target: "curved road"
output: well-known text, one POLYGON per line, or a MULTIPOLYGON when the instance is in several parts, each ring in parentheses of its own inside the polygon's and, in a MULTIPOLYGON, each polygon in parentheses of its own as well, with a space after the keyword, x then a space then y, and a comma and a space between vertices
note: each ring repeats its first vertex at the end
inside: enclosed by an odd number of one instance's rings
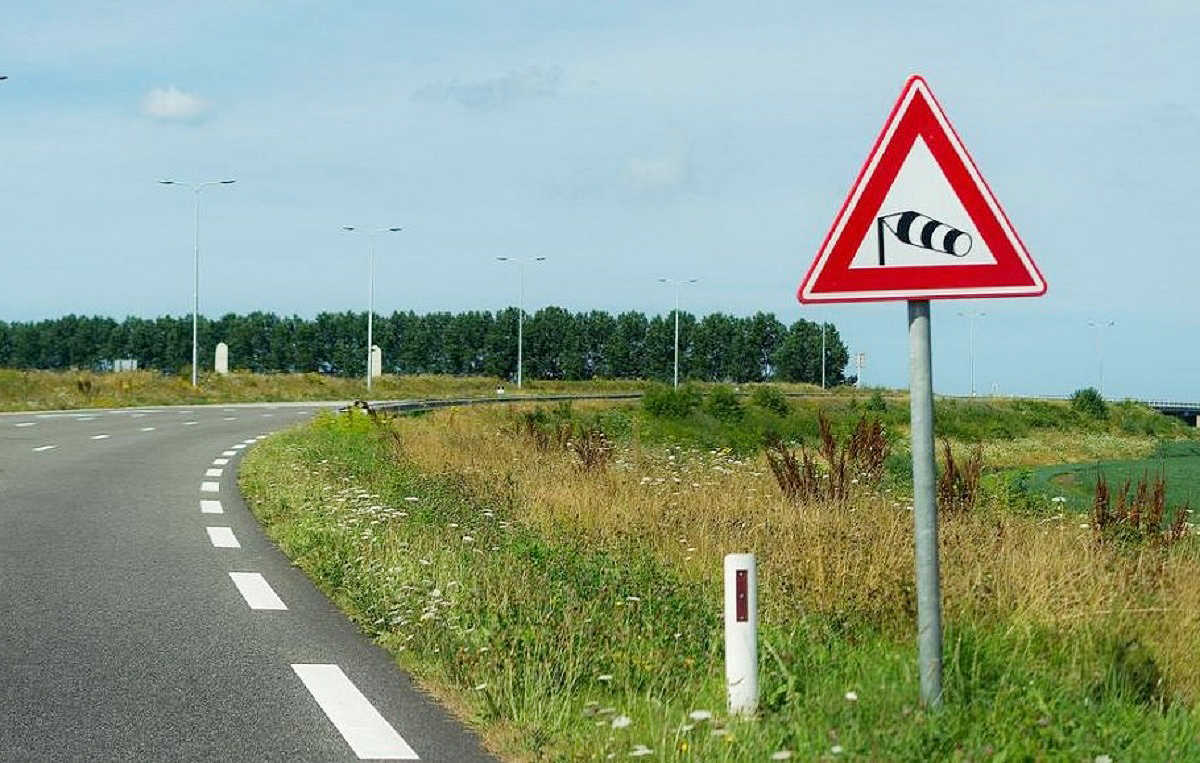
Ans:
POLYGON ((353 761, 358 760, 491 761, 474 736, 417 689, 381 649, 374 646, 272 546, 244 506, 236 489, 236 468, 242 453, 262 436, 311 415, 320 405, 242 405, 0 415, 0 761, 353 761))

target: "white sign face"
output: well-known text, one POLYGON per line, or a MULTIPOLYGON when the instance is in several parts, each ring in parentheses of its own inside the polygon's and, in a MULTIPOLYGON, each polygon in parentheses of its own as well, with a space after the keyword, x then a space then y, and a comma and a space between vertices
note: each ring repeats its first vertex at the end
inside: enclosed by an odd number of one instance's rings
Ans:
POLYGON ((971 219, 924 140, 918 136, 884 199, 879 211, 874 233, 863 240, 850 263, 850 268, 976 265, 993 265, 997 261, 972 223, 971 219))

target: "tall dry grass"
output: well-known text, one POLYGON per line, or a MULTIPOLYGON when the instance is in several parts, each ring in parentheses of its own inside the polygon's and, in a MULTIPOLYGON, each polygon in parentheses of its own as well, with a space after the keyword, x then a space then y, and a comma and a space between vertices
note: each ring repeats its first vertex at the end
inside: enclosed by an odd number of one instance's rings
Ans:
MULTIPOLYGON (((605 470, 584 469, 571 449, 538 448, 522 430, 519 405, 499 409, 460 409, 393 421, 399 449, 425 472, 458 475, 471 490, 505 498, 519 513, 519 520, 550 538, 566 532, 596 548, 632 544, 676 567, 684 578, 717 581, 725 553, 751 551, 758 556, 763 620, 785 622, 808 611, 830 615, 847 627, 890 631, 909 639, 915 614, 912 512, 906 496, 863 487, 843 503, 794 504, 781 495, 764 457, 739 459, 726 452, 642 447, 638 442, 617 446, 605 470)), ((1163 673, 1165 693, 1192 702, 1200 697, 1200 596, 1200 557, 1194 537, 1169 548, 1100 543, 1084 515, 1039 518, 1017 515, 991 500, 973 510, 943 517, 940 532, 943 609, 945 620, 1002 623, 1010 629, 1050 629, 1067 642, 1099 635, 1146 646, 1163 673)))

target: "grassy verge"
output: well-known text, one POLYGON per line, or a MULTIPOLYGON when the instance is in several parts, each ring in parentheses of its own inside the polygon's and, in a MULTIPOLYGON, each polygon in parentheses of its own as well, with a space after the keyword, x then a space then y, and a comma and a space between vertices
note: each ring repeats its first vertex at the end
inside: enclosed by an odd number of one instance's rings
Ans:
MULTIPOLYGON (((643 440, 636 420, 591 467, 571 438, 557 444, 532 435, 523 408, 504 409, 455 410, 378 423, 361 414, 320 417, 311 427, 272 437, 251 453, 241 469, 242 487, 269 533, 358 623, 470 722, 509 760, 600 760, 631 755, 671 761, 1065 759, 1159 760, 1200 757, 1200 669, 1193 661, 1200 644, 1200 553, 1193 538, 1165 548, 1102 543, 1072 520, 1023 517, 994 502, 944 521, 942 532, 946 703, 940 712, 928 713, 917 703, 911 527, 903 493, 864 489, 842 503, 798 505, 782 499, 761 457, 643 440), (753 720, 730 719, 725 714, 719 579, 723 553, 750 550, 759 558, 762 709, 753 720)), ((612 415, 580 406, 582 420, 612 415)))
MULTIPOLYGON (((409 376, 386 375, 376 380, 369 395, 363 379, 350 379, 313 373, 293 374, 257 374, 238 372, 225 375, 203 373, 196 388, 191 387, 190 377, 165 375, 150 371, 110 373, 27 371, 0 369, 0 410, 56 410, 90 408, 111 408, 155 405, 257 402, 430 398, 492 396, 500 383, 496 379, 481 377, 452 377, 441 375, 409 376)), ((524 386, 528 394, 581 391, 620 392, 640 389, 637 382, 600 382, 578 383, 533 382, 524 386)))

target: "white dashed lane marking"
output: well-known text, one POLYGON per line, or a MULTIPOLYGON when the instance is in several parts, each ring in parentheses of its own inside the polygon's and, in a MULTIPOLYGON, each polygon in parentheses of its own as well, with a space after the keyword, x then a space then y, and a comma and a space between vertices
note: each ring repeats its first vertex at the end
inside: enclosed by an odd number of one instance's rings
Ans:
POLYGON ((244 443, 240 443, 232 446, 230 447, 234 450, 239 450, 243 449, 248 446, 244 443))
POLYGON ((227 450, 223 451, 221 455, 227 457, 231 457, 237 455, 237 451, 233 450, 227 450))
POLYGON ((212 462, 214 466, 223 466, 229 464, 229 458, 217 458, 212 462))
POLYGON ((107 434, 99 434, 91 436, 90 440, 102 440, 107 439, 111 436, 107 434))
POLYGON ((205 481, 201 483, 201 492, 219 492, 220 486, 218 482, 205 481))
POLYGON ((34 426, 37 422, 21 422, 14 425, 17 427, 29 427, 34 426))
POLYGON ((184 423, 183 421, 183 426, 193 426, 199 423, 196 421, 185 421, 184 423))
POLYGON ((223 469, 219 468, 210 468, 206 470, 205 477, 221 477, 223 473, 223 469))
POLYGON ((229 421, 236 421, 238 417, 234 416, 227 416, 222 420, 229 421))
POLYGON ((50 450, 57 448, 57 446, 52 444, 35 447, 33 450, 36 452, 42 452, 50 450))
POLYGON ((419 756, 348 678, 337 664, 292 664, 293 669, 320 707, 354 752, 360 759, 419 760, 419 756))
POLYGON ((230 577, 251 609, 260 610, 286 610, 287 606, 278 596, 260 573, 246 572, 229 572, 230 577))
POLYGON ((206 528, 208 535, 213 546, 217 548, 240 548, 241 546, 230 527, 211 526, 206 528))
POLYGON ((200 509, 202 513, 217 514, 223 514, 223 506, 219 500, 208 500, 202 499, 200 502, 200 509))

